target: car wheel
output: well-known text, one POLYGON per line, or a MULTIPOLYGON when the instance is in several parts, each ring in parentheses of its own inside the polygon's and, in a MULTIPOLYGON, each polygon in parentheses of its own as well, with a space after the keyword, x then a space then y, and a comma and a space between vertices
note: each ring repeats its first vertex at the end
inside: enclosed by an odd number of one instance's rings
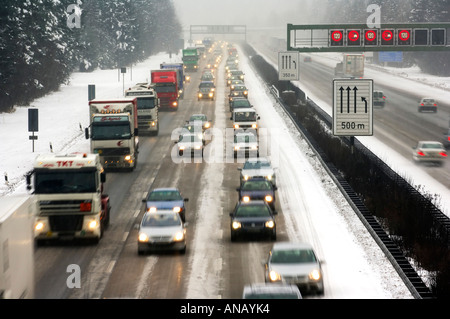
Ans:
POLYGON ((184 255, 186 252, 186 245, 184 248, 180 250, 180 253, 184 255))
POLYGON ((237 237, 237 235, 233 232, 231 232, 231 241, 234 242, 236 241, 237 237))
POLYGON ((138 249, 138 255, 140 256, 144 255, 145 251, 144 253, 144 250, 138 249))

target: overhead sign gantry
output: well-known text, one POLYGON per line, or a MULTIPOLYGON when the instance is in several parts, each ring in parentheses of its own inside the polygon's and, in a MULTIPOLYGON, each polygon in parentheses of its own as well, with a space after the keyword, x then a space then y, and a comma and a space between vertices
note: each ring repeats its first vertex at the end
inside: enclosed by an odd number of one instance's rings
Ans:
POLYGON ((190 39, 192 39, 192 35, 195 34, 213 34, 211 35, 218 34, 242 34, 244 35, 244 39, 246 40, 246 36, 247 30, 246 25, 191 25, 190 28, 190 39))
POLYGON ((368 52, 373 51, 450 51, 450 23, 420 23, 410 24, 384 24, 379 28, 370 28, 365 24, 347 24, 299 25, 287 24, 287 51, 312 52, 347 52, 364 51, 368 52))

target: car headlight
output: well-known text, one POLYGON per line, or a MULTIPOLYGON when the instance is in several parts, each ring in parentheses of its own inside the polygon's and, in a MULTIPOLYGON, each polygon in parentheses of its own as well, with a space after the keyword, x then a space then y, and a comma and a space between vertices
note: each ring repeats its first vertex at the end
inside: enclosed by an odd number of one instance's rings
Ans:
POLYGON ((239 229, 240 227, 241 229, 241 223, 236 221, 233 221, 232 224, 232 228, 235 230, 239 229))
POLYGON ((270 228, 274 228, 275 226, 275 224, 273 220, 269 220, 271 221, 267 221, 265 224, 265 227, 270 228))
POLYGON ((234 128, 237 129, 239 129, 239 124, 234 124, 234 128))
POLYGON ((249 202, 250 201, 250 197, 249 196, 245 196, 241 199, 245 202, 249 202))
POLYGON ((280 281, 281 279, 281 275, 277 273, 278 272, 272 270, 272 271, 269 272, 269 279, 272 281, 280 281))
POLYGON ((184 232, 177 232, 174 237, 173 240, 176 241, 180 241, 184 240, 184 232))
POLYGON ((309 279, 317 281, 321 279, 321 274, 319 270, 315 269, 313 271, 309 273, 309 279))
POLYGON ((126 155, 124 158, 125 161, 130 161, 131 159, 131 155, 126 155))
POLYGON ((196 150, 200 150, 201 148, 201 146, 200 145, 196 145, 195 148, 196 150))
POLYGON ((177 207, 173 207, 173 212, 178 213, 182 212, 181 211, 181 207, 175 206, 177 207))
POLYGON ((258 148, 258 146, 256 145, 254 145, 252 146, 251 147, 252 150, 257 150, 258 148))
POLYGON ((212 93, 211 91, 209 94, 209 97, 213 97, 214 95, 213 91, 212 93))
POLYGON ((201 98, 202 97, 202 93, 198 93, 198 97, 201 98))
POLYGON ((148 242, 149 238, 145 233, 140 233, 138 237, 139 242, 148 242))
POLYGON ((257 124, 255 122, 253 125, 252 123, 252 128, 255 129, 257 128, 257 124))
POLYGON ((273 197, 271 195, 267 195, 266 194, 265 199, 267 202, 272 202, 273 201, 273 197))
POLYGON ((157 210, 157 208, 155 207, 149 207, 147 210, 147 212, 152 213, 156 212, 157 210))
POLYGON ((249 177, 248 175, 244 175, 243 179, 246 181, 250 178, 249 177))
POLYGON ((234 146, 234 150, 237 151, 239 150, 239 146, 234 146))
POLYGON ((270 181, 271 179, 272 181, 272 175, 268 175, 267 174, 266 179, 270 181))

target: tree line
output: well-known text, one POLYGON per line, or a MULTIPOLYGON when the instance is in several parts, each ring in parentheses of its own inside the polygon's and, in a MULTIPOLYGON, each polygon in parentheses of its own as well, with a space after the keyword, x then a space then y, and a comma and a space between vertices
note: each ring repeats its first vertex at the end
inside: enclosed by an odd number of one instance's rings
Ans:
POLYGON ((98 69, 105 69, 125 66, 141 61, 155 53, 173 49, 174 42, 166 39, 179 39, 181 35, 181 26, 178 20, 171 0, 32 0, 1 0, 0 13, 0 112, 10 111, 14 105, 26 105, 35 99, 55 90, 68 79, 73 71, 89 72, 98 69))

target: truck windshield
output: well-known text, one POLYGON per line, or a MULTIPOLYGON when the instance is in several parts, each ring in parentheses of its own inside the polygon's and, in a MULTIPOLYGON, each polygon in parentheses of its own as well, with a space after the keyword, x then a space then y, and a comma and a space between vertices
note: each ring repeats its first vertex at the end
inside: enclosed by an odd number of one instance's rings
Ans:
POLYGON ((256 121, 256 119, 257 117, 255 112, 235 112, 234 119, 236 122, 241 121, 256 121))
POLYGON ((137 100, 137 107, 139 110, 146 109, 151 109, 155 108, 155 101, 153 97, 139 97, 137 100))
POLYGON ((96 171, 94 170, 85 171, 81 170, 42 170, 44 171, 37 170, 35 174, 35 193, 38 194, 72 193, 92 193, 97 191, 97 186, 96 171))
POLYGON ((130 126, 129 122, 119 123, 97 123, 93 122, 92 125, 92 140, 107 140, 126 139, 130 139, 132 135, 131 136, 130 126))
POLYGON ((159 83, 155 86, 155 90, 158 92, 156 93, 164 93, 175 92, 175 85, 172 83, 159 83))

